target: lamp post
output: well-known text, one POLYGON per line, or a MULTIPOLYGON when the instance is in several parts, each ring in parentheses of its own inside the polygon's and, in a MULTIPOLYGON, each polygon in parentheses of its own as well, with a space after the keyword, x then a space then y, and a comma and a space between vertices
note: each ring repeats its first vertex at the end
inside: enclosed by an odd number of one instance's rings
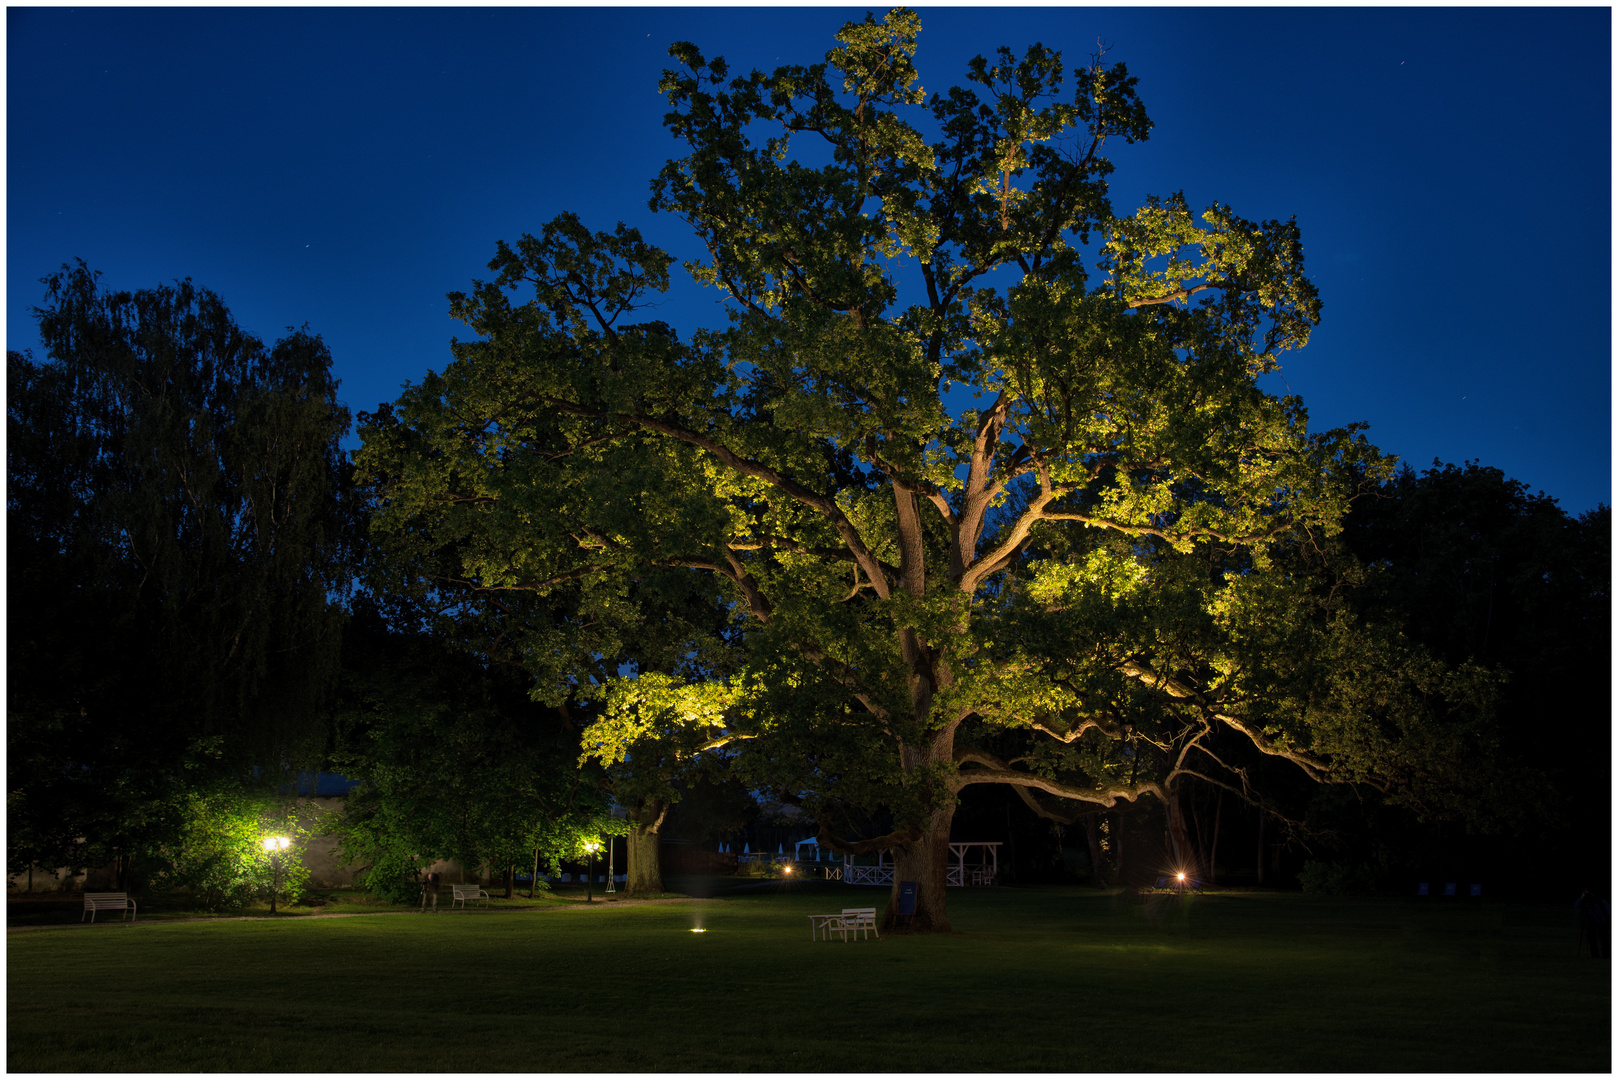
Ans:
POLYGON ((614 861, 614 846, 612 838, 610 836, 607 841, 608 863, 608 871, 606 887, 606 893, 611 894, 616 893, 615 884, 614 861))
POLYGON ((270 857, 272 865, 272 882, 270 912, 273 916, 277 911, 277 899, 280 852, 286 849, 290 844, 290 840, 283 836, 268 836, 263 838, 263 847, 270 857))
POLYGON ((593 902, 593 885, 596 853, 600 850, 601 844, 595 840, 584 844, 585 849, 588 853, 587 894, 587 902, 593 902))

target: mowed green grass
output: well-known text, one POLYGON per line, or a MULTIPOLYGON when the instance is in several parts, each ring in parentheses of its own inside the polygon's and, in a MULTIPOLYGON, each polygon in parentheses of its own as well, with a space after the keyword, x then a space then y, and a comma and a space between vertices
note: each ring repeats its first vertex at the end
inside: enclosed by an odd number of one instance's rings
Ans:
POLYGON ((1329 900, 1271 893, 1138 899, 1075 888, 951 890, 952 934, 811 943, 806 915, 883 902, 887 890, 796 882, 681 904, 566 906, 543 910, 54 929, 12 932, 8 940, 8 1068, 13 1071, 793 1071, 1610 1071, 1610 965, 1576 953, 1569 913, 1558 908, 1329 900))
MULTIPOLYGON (((418 903, 395 903, 351 889, 324 889, 311 892, 295 903, 280 902, 277 919, 339 914, 401 913, 419 911, 418 903)), ((42 894, 24 897, 8 896, 7 925, 12 928, 77 924, 85 920, 81 899, 78 895, 42 894)), ((261 899, 228 914, 212 913, 192 904, 183 896, 151 897, 139 901, 138 918, 139 922, 170 922, 186 920, 270 916, 268 901, 261 899)), ((568 885, 540 892, 531 900, 520 890, 508 901, 498 889, 490 890, 490 899, 476 901, 477 906, 506 911, 541 909, 585 901, 584 887, 568 885)), ((97 921, 119 921, 123 912, 98 913, 97 921)), ((453 905, 450 894, 446 888, 438 906, 447 910, 453 905)), ((596 899, 605 899, 597 886, 596 899)))

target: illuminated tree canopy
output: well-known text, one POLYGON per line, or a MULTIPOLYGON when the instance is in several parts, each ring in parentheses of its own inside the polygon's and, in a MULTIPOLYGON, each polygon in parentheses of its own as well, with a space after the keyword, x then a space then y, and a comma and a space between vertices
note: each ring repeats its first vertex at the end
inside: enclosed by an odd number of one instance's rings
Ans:
MULTIPOLYGON (((638 689, 607 675, 610 716, 647 715, 590 729, 586 746, 609 761, 629 757, 646 728, 685 715, 743 776, 797 798, 843 850, 893 849, 899 878, 920 882, 917 926, 947 930, 943 885, 955 795, 969 783, 1011 784, 1045 812, 1171 795, 1182 776, 1199 776, 1249 795, 1244 764, 1256 755, 1289 761, 1315 779, 1367 781, 1392 790, 1432 772, 1406 736, 1432 728, 1434 701, 1484 708, 1487 688, 1463 675, 1432 668, 1398 638, 1354 623, 1298 552, 1329 547, 1356 492, 1387 475, 1391 463, 1352 428, 1311 434, 1301 400, 1266 393, 1259 380, 1308 339, 1321 311, 1294 222, 1246 220, 1218 203, 1197 214, 1178 193, 1118 215, 1107 198, 1108 152, 1147 138, 1151 125, 1126 67, 1096 58, 1072 70, 1042 45, 972 62, 965 86, 926 95, 914 64, 919 18, 901 9, 844 26, 824 63, 730 77, 726 63, 682 42, 663 81, 668 127, 686 146, 653 182, 652 207, 686 220, 704 253, 684 268, 723 297, 730 322, 682 337, 663 323, 631 322, 667 283, 673 260, 626 226, 594 233, 568 213, 496 252, 493 277, 451 303, 476 338, 454 344, 454 363, 407 389, 385 423, 366 426, 359 465, 381 479, 376 535, 397 548, 453 557, 441 580, 487 612, 502 599, 575 593, 603 612, 655 575, 699 574, 721 587, 734 616, 722 644, 737 658, 638 689), (878 813, 894 823, 886 835, 856 839, 847 828, 878 813)), ((556 649, 537 634, 514 649, 545 671, 556 649)))

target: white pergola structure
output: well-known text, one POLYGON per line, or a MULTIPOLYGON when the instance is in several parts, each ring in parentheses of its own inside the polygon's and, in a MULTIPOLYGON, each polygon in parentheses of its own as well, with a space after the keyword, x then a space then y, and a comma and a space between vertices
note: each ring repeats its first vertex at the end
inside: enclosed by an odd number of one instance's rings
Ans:
POLYGON ((1001 842, 952 842, 948 846, 956 864, 949 868, 946 881, 948 885, 959 886, 992 884, 998 877, 998 852, 1001 842), (980 853, 980 861, 970 868, 966 865, 966 852, 972 848, 986 849, 980 853))
MULTIPOLYGON (((955 862, 947 868, 946 885, 957 887, 992 884, 998 876, 998 849, 1002 842, 950 842, 949 849, 955 862), (973 848, 984 849, 980 855, 980 862, 969 867, 966 863, 967 850, 973 848)), ((878 851, 878 864, 874 866, 859 866, 854 864, 852 856, 845 856, 842 878, 846 884, 891 885, 894 880, 894 866, 886 861, 886 851, 878 851)))

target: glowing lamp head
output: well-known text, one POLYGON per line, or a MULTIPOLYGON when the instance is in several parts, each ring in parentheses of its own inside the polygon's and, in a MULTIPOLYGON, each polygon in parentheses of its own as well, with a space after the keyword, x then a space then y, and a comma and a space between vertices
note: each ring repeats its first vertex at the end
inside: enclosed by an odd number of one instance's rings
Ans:
POLYGON ((265 852, 273 854, 285 850, 290 844, 289 838, 282 836, 267 836, 263 838, 262 842, 265 852))
POLYGON ((1183 882, 1186 876, 1184 872, 1177 873, 1178 880, 1183 882))
POLYGON ((691 933, 701 934, 706 932, 705 928, 699 928, 692 928, 691 933))
POLYGON ((602 846, 599 842, 593 841, 584 844, 584 850, 592 854, 600 850, 602 846))

